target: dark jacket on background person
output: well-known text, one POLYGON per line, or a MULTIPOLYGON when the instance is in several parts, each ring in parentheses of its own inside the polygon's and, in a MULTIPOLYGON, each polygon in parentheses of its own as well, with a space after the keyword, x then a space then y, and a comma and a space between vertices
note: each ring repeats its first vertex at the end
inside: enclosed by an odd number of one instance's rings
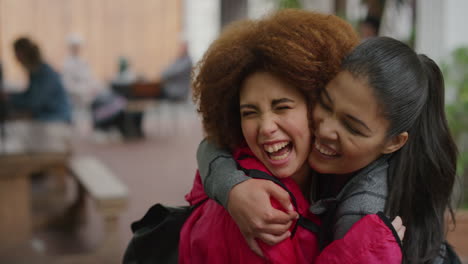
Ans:
POLYGON ((171 100, 185 100, 188 96, 190 89, 191 79, 192 61, 189 55, 185 54, 185 55, 180 57, 163 72, 161 77, 162 91, 162 97, 171 100))
POLYGON ((59 74, 52 69, 48 64, 42 62, 35 71, 29 74, 29 83, 27 88, 24 92, 12 94, 9 97, 9 101, 13 110, 24 111, 29 112, 34 120, 46 121, 71 122, 71 106, 59 74))

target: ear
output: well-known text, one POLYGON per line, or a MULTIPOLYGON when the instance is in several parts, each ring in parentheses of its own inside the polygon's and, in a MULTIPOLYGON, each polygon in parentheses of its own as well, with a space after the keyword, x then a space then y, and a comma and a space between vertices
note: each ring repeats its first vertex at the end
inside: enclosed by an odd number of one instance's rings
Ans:
POLYGON ((382 154, 387 154, 392 153, 398 150, 402 147, 404 146, 408 139, 408 132, 403 132, 398 135, 395 136, 386 143, 382 151, 382 154))

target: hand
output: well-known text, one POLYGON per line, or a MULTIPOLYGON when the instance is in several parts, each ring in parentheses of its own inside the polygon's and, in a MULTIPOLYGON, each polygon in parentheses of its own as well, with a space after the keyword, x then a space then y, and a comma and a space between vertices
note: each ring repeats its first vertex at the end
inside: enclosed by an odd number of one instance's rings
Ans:
POLYGON ((289 194, 282 188, 271 181, 255 179, 250 179, 233 187, 229 194, 227 209, 239 227, 250 248, 261 257, 262 253, 255 239, 258 238, 269 245, 273 245, 278 243, 290 236, 289 230, 293 220, 298 217, 297 211, 295 212, 291 203, 289 194), (272 207, 270 197, 274 197, 285 209, 287 213, 272 207))
POLYGON ((403 241, 405 232, 406 231, 406 227, 403 225, 402 220, 398 215, 392 222, 392 224, 398 235, 401 241, 403 241))

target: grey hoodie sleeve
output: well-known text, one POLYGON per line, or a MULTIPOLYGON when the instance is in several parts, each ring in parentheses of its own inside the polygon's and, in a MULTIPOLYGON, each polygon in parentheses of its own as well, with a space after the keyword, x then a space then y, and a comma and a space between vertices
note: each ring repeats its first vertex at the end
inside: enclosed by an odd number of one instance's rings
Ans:
POLYGON ((229 191, 236 185, 250 178, 243 173, 243 172, 237 169, 237 164, 230 153, 227 151, 219 148, 214 144, 205 139, 200 144, 197 150, 197 159, 200 175, 207 195, 218 202, 224 207, 227 208, 229 191))

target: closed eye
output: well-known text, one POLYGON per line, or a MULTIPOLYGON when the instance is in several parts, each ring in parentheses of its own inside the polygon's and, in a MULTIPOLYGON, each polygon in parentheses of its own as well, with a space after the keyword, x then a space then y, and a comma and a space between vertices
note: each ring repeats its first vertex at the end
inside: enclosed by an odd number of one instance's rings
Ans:
POLYGON ((241 113, 241 117, 246 117, 254 115, 256 112, 254 111, 242 111, 241 113))
POLYGON ((350 132, 355 135, 361 135, 359 136, 369 137, 363 133, 359 130, 355 128, 346 121, 344 121, 342 122, 346 129, 350 132))
POLYGON ((276 109, 279 110, 283 110, 289 109, 293 108, 287 105, 280 105, 282 106, 277 106, 276 109))
POLYGON ((332 109, 329 105, 325 103, 321 95, 318 100, 318 104, 324 109, 329 112, 333 111, 332 110, 332 109))
POLYGON ((259 111, 258 107, 256 105, 250 104, 241 104, 240 107, 240 113, 241 117, 248 117, 253 115, 259 111))
POLYGON ((359 131, 354 128, 346 122, 344 121, 343 123, 347 130, 351 132, 353 134, 359 134, 359 131))

